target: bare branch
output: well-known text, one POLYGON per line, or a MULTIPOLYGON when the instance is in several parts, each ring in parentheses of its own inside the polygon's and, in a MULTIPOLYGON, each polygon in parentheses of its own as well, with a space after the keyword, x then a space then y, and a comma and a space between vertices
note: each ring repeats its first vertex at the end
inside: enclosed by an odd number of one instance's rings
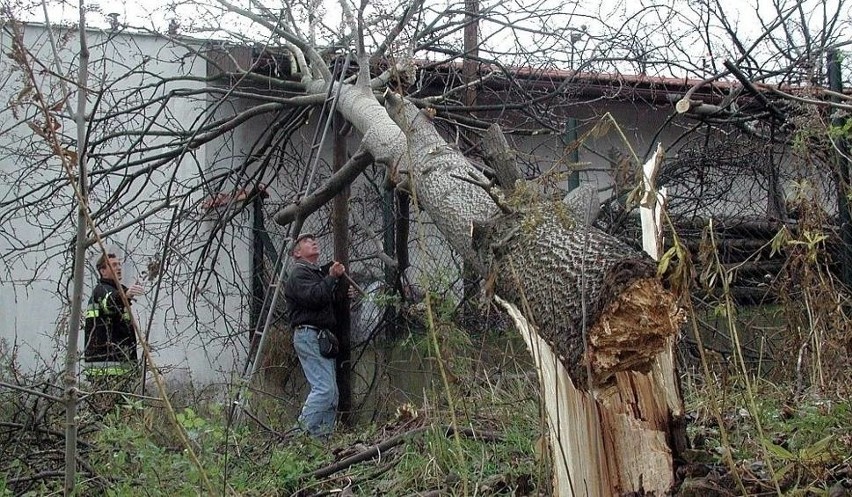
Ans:
POLYGON ((10 389, 33 395, 50 400, 54 402, 60 403, 64 400, 62 398, 29 388, 18 385, 12 384, 5 382, 0 381, 0 386, 10 389))
POLYGON ((348 160, 345 165, 321 187, 297 203, 292 203, 274 215, 277 224, 286 225, 298 220, 303 220, 322 206, 353 181, 373 160, 373 156, 362 147, 348 160))

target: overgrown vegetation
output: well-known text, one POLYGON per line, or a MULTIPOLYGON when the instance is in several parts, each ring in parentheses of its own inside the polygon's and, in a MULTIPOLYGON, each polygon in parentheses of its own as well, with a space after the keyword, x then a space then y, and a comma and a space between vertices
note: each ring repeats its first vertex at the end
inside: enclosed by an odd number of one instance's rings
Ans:
MULTIPOLYGON (((227 405, 216 399, 176 393, 173 399, 178 419, 202 465, 204 473, 222 495, 328 495, 347 488, 356 495, 402 495, 432 491, 445 495, 514 493, 518 495, 537 495, 548 492, 549 471, 539 414, 535 376, 518 363, 516 350, 490 346, 498 340, 494 335, 472 338, 446 321, 441 321, 440 360, 432 351, 427 334, 420 332, 398 343, 443 364, 451 380, 449 393, 438 387, 410 393, 414 402, 397 404, 376 423, 363 424, 352 430, 341 429, 327 444, 285 433, 293 421, 293 412, 274 398, 255 394, 252 407, 265 415, 261 425, 248 421, 236 426, 229 420, 227 405), (336 464, 361 455, 363 459, 334 469, 336 464), (448 409, 448 396, 455 399, 455 414, 448 409), (484 347, 497 355, 481 356, 484 347)), ((195 495, 203 488, 201 471, 191 462, 163 408, 155 402, 124 396, 106 416, 97 417, 84 409, 81 420, 78 495, 128 496, 144 494, 155 496, 195 495)), ((60 406, 40 415, 34 407, 43 402, 39 397, 2 390, 0 394, 21 397, 16 409, 3 409, 0 495, 44 495, 62 491, 60 457, 52 467, 47 459, 40 471, 31 471, 30 457, 43 457, 62 446, 60 406), (26 444, 9 444, 14 437, 56 429, 55 436, 31 436, 26 444)))
MULTIPOLYGON (((417 332, 397 344, 446 367, 449 392, 436 380, 432 389, 411 393, 411 402, 398 404, 379 421, 340 431, 326 444, 281 433, 292 423, 292 413, 276 399, 257 395, 253 405, 265 414, 264 424, 229 422, 227 405, 214 397, 176 395, 177 418, 200 460, 207 478, 222 495, 268 496, 279 495, 328 495, 348 489, 356 495, 411 495, 430 491, 437 495, 548 495, 550 472, 546 436, 540 417, 535 372, 502 332, 473 336, 449 322, 451 303, 437 299, 435 308, 445 310, 438 319, 440 358, 436 356, 427 333, 417 332), (448 405, 448 396, 454 400, 456 429, 448 405)), ((847 495, 852 477, 852 402, 843 382, 831 380, 824 389, 814 384, 800 391, 790 387, 796 376, 780 374, 783 369, 749 367, 743 374, 733 357, 705 348, 706 370, 684 366, 682 378, 690 446, 679 463, 680 495, 847 495)), ((162 407, 151 401, 125 397, 100 419, 85 409, 81 414, 78 495, 196 495, 202 487, 200 471, 189 459, 162 407)), ((47 495, 61 491, 61 457, 51 456, 61 452, 62 409, 37 394, 3 389, 0 495, 47 495)), ((762 332, 761 309, 735 311, 734 324, 742 334, 762 332)), ((684 365, 696 363, 682 346, 684 365)), ((832 378, 839 380, 845 372, 839 367, 832 378)), ((764 310, 776 314, 782 311, 775 305, 764 310)), ((3 382, 14 381, 6 371, 3 382)))
POLYGON ((722 396, 717 406, 707 400, 714 394, 694 383, 686 391, 687 410, 690 420, 688 432, 692 447, 685 456, 687 463, 680 469, 685 480, 682 495, 709 495, 749 495, 775 494, 777 489, 784 495, 848 495, 852 484, 852 406, 847 393, 811 393, 799 399, 794 398, 786 386, 764 381, 754 382, 751 394, 745 389, 742 377, 729 377, 719 383, 722 396), (735 464, 733 471, 727 466, 725 458, 729 453, 735 464), (721 437, 722 430, 727 433, 727 444, 721 437), (737 488, 736 479, 742 483, 742 489, 737 488), (758 423, 764 435, 758 435, 758 423))

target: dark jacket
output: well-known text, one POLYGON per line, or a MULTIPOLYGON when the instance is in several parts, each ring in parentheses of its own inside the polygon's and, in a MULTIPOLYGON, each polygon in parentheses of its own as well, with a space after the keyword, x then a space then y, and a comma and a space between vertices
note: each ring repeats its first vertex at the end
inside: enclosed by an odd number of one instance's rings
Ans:
POLYGON ((329 275, 319 267, 304 261, 297 261, 289 274, 284 291, 285 298, 287 302, 290 325, 294 328, 300 325, 311 325, 319 328, 332 329, 336 323, 332 306, 334 298, 334 291, 339 279, 329 275))
POLYGON ((108 361, 121 362, 137 360, 136 336, 133 330, 130 314, 125 308, 117 289, 116 284, 113 280, 101 278, 94 288, 85 315, 85 348, 84 357, 86 362, 97 362, 108 361))

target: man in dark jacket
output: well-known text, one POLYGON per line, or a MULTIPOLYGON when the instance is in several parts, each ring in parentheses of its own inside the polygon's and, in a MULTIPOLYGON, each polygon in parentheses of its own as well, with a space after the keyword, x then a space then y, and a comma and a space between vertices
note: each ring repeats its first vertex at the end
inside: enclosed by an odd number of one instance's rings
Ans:
POLYGON ((336 323, 332 307, 335 290, 339 280, 345 274, 345 268, 340 262, 333 262, 326 274, 318 265, 319 247, 313 234, 303 234, 295 241, 292 253, 295 263, 286 282, 284 293, 288 306, 289 320, 293 330, 293 343, 304 373, 311 387, 299 418, 299 427, 315 437, 325 437, 333 431, 338 401, 338 391, 335 374, 335 361, 320 354, 318 335, 324 330, 332 330, 336 323))
POLYGON ((128 300, 145 292, 139 283, 128 288, 120 284, 122 274, 121 263, 114 254, 104 254, 98 260, 96 265, 100 278, 92 293, 85 315, 84 358, 87 378, 100 389, 124 390, 131 379, 137 363, 137 342, 129 311, 121 297, 118 288, 122 287, 128 300))

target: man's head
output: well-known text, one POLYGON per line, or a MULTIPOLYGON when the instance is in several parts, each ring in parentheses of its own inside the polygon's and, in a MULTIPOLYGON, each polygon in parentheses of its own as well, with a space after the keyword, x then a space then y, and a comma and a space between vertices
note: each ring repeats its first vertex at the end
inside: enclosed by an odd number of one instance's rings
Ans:
POLYGON ((117 282, 121 281, 122 274, 121 263, 115 254, 111 253, 107 254, 102 254, 98 259, 96 264, 100 277, 104 279, 111 279, 117 282))
POLYGON ((295 260, 304 260, 311 263, 316 263, 319 257, 319 246, 314 235, 311 233, 304 233, 297 237, 296 242, 295 240, 292 253, 295 260))

